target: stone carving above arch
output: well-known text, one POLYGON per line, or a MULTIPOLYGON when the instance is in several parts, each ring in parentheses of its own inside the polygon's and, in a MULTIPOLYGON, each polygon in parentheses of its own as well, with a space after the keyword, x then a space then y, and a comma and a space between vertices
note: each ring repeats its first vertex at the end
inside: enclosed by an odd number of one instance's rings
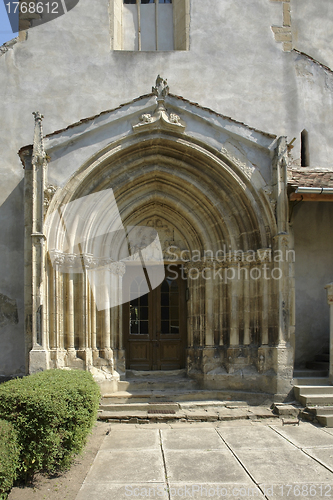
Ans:
POLYGON ((172 253, 177 255, 184 251, 188 251, 188 246, 179 230, 169 223, 157 215, 156 217, 147 218, 142 224, 148 227, 154 228, 157 232, 159 237, 164 259, 166 260, 170 260, 170 249, 172 246, 172 253))
POLYGON ((148 113, 141 114, 140 122, 132 126, 134 131, 144 130, 148 130, 152 128, 159 128, 181 132, 185 132, 186 124, 176 113, 168 113, 165 107, 165 98, 169 92, 169 87, 166 80, 165 80, 158 75, 156 80, 155 87, 152 87, 152 93, 157 97, 157 107, 152 115, 148 113))

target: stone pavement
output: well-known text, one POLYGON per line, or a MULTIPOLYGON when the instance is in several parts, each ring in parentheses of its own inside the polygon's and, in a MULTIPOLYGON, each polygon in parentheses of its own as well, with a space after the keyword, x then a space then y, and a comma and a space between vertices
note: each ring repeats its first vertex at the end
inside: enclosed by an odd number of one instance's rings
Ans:
POLYGON ((111 424, 109 430, 76 499, 81 500, 118 500, 148 498, 167 500, 214 498, 235 499, 254 498, 271 500, 304 498, 321 499, 333 498, 333 429, 325 429, 304 421, 297 425, 283 425, 281 420, 258 422, 248 420, 219 422, 136 424, 111 424))

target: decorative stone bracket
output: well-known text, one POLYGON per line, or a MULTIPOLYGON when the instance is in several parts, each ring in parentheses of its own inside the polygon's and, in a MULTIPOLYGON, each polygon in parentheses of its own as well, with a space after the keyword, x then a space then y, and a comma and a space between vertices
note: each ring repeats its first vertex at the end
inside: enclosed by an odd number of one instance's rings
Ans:
POLYGON ((142 115, 139 123, 133 126, 134 131, 143 130, 148 130, 154 128, 159 128, 177 131, 178 132, 184 132, 186 127, 185 123, 180 118, 177 114, 173 113, 169 115, 165 107, 165 98, 169 92, 169 88, 167 84, 167 80, 162 79, 158 74, 155 87, 152 87, 152 92, 157 96, 157 107, 153 115, 147 113, 142 115))

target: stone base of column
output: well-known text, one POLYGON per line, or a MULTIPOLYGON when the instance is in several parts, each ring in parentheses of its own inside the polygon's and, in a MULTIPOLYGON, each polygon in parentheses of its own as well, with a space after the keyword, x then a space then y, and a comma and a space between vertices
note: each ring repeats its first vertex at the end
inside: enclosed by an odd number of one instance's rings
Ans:
POLYGON ((259 373, 263 373, 274 367, 274 361, 272 358, 272 348, 267 345, 261 345, 258 349, 258 356, 256 365, 259 373))
POLYGON ((114 353, 114 368, 117 372, 119 374, 120 378, 124 380, 126 376, 126 367, 125 350, 121 349, 115 349, 113 355, 114 353))
POLYGON ((273 351, 274 362, 276 374, 275 401, 277 402, 284 401, 290 397, 293 390, 292 380, 293 378, 293 350, 290 344, 286 343, 281 344, 275 347, 273 351))
POLYGON ((248 353, 247 355, 247 350, 240 346, 232 346, 227 349, 226 356, 226 361, 225 365, 228 373, 232 373, 241 369, 249 364, 248 353))
POLYGON ((49 351, 42 348, 34 347, 29 353, 29 374, 31 374, 49 369, 50 365, 50 355, 49 351))

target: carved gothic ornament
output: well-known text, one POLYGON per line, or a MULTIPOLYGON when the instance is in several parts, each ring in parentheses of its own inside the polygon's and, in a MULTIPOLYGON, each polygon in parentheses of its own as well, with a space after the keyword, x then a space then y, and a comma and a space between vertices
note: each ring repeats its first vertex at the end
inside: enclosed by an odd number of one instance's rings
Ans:
POLYGON ((46 213, 49 207, 53 197, 57 190, 57 187, 56 187, 52 185, 49 185, 45 188, 44 193, 44 209, 45 213, 46 213))
POLYGON ((39 111, 33 113, 35 120, 34 141, 33 145, 32 164, 38 166, 43 165, 46 160, 46 154, 44 149, 43 134, 42 122, 43 116, 39 111))
POLYGON ((181 132, 185 132, 186 125, 176 113, 168 113, 165 107, 165 98, 169 92, 169 88, 167 84, 167 80, 165 80, 158 75, 155 86, 151 89, 157 100, 157 107, 152 115, 147 113, 141 115, 139 124, 133 125, 133 130, 137 131, 154 129, 155 128, 159 128, 181 132))
POLYGON ((122 277, 126 271, 126 265, 122 262, 117 262, 110 258, 103 257, 97 258, 90 254, 75 254, 67 253, 56 250, 50 250, 49 253, 52 265, 55 266, 58 271, 65 273, 81 273, 85 270, 94 271, 101 271, 105 272, 108 271, 115 275, 122 277))

